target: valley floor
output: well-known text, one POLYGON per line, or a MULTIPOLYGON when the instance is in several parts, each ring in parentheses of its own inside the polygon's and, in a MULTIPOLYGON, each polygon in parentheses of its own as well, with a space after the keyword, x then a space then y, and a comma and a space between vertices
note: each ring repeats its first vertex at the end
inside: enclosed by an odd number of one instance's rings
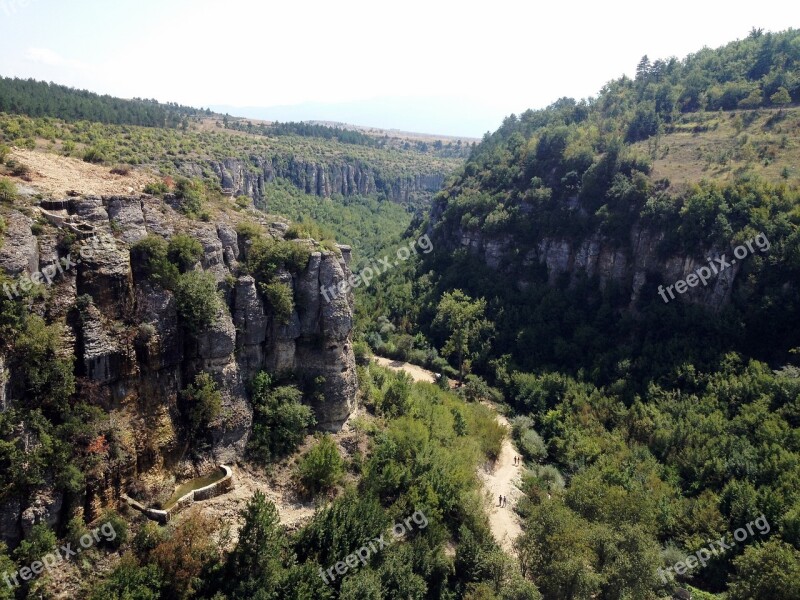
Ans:
MULTIPOLYGON (((523 494, 518 485, 524 465, 514 465, 514 457, 520 455, 509 436, 503 440, 500 456, 494 463, 488 463, 479 468, 478 475, 484 488, 485 505, 493 535, 505 552, 514 554, 513 542, 522 534, 521 518, 514 510, 519 499, 523 494), (500 495, 507 496, 507 504, 501 508, 498 504, 500 495)), ((405 371, 415 381, 432 383, 437 379, 434 373, 416 365, 376 356, 374 360, 377 364, 395 370, 405 371)), ((510 423, 505 416, 497 414, 497 420, 510 430, 510 423)), ((487 402, 485 404, 496 411, 496 406, 487 402)))

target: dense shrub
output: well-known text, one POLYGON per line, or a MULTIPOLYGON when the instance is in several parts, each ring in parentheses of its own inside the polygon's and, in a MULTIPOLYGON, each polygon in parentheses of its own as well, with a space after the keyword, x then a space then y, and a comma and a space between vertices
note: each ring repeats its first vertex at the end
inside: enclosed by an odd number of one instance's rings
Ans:
POLYGON ((197 374, 193 382, 181 394, 183 400, 187 406, 187 416, 192 432, 198 432, 202 427, 206 427, 218 417, 221 411, 222 403, 222 397, 215 382, 209 373, 203 372, 197 374))
POLYGON ((200 271, 190 271, 179 276, 175 286, 175 291, 178 313, 184 325, 190 332, 195 333, 210 326, 214 321, 218 312, 222 306, 222 302, 217 290, 217 284, 212 274, 200 271))
POLYGON ((267 284, 261 284, 260 288, 266 299, 268 304, 272 309, 277 320, 284 325, 289 323, 295 307, 292 289, 289 284, 278 281, 274 281, 267 284))
POLYGON ((299 460, 296 471, 297 481, 307 495, 316 496, 333 488, 340 480, 344 471, 344 463, 334 439, 328 433, 319 438, 316 444, 299 460))
POLYGON ((263 235, 263 229, 259 224, 248 221, 242 221, 237 224, 236 229, 238 237, 241 241, 253 241, 262 237, 263 235))
POLYGON ((0 202, 7 202, 11 203, 16 199, 17 195, 17 190, 16 186, 12 181, 7 178, 0 178, 0 202))
POLYGON ((113 550, 117 550, 127 542, 129 537, 128 522, 114 511, 107 511, 102 514, 98 522, 97 527, 110 526, 112 532, 107 535, 108 527, 105 533, 101 528, 101 532, 99 545, 113 550))
POLYGON ((248 255, 247 267, 260 282, 270 282, 280 268, 293 272, 300 272, 306 268, 312 251, 304 244, 296 242, 263 238, 256 238, 253 243, 248 255))
POLYGON ((132 556, 127 553, 119 562, 107 578, 92 589, 90 599, 95 600, 157 600, 161 599, 162 575, 156 564, 149 564, 140 566, 132 556))
POLYGON ((512 420, 512 433, 520 451, 526 459, 536 462, 542 461, 547 455, 547 449, 546 445, 541 437, 534 429, 534 420, 526 416, 520 416, 512 420))
POLYGON ((96 147, 91 147, 86 150, 83 155, 83 161, 89 163, 102 163, 106 161, 106 157, 103 152, 103 151, 96 147))
POLYGON ((254 378, 251 397, 254 408, 253 432, 249 441, 248 450, 253 457, 260 462, 265 463, 292 453, 296 450, 315 421, 311 408, 302 404, 302 394, 296 386, 274 386, 268 373, 262 372, 254 378))
POLYGON ((170 289, 174 286, 178 278, 179 271, 177 267, 168 260, 168 244, 164 238, 154 234, 149 234, 144 238, 134 243, 130 249, 132 265, 135 273, 151 279, 165 288, 170 289))
POLYGON ((156 196, 162 197, 170 191, 168 185, 162 180, 157 180, 159 181, 151 182, 145 185, 144 189, 144 193, 149 194, 156 196))
POLYGON ((175 188, 175 195, 180 201, 179 207, 183 213, 192 218, 196 218, 201 215, 203 207, 203 202, 205 198, 205 186, 202 180, 182 178, 177 178, 175 188))
POLYGON ((203 255, 203 247, 197 239, 187 234, 180 233, 173 236, 169 241, 167 248, 167 257, 169 261, 177 266, 182 273, 187 271, 193 268, 203 255))
POLYGON ((40 559, 54 549, 57 543, 57 538, 54 532, 44 523, 38 523, 32 527, 30 534, 21 542, 14 552, 14 557, 19 563, 28 565, 40 559))

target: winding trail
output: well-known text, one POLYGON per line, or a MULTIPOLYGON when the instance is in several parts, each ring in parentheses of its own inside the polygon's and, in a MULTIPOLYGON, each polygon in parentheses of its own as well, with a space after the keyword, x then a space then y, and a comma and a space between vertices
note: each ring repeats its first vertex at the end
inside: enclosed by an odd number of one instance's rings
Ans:
MULTIPOLYGON (((520 455, 508 435, 503 441, 499 458, 493 463, 487 463, 478 469, 478 475, 484 488, 485 506, 489 519, 492 532, 499 545, 509 554, 515 554, 513 543, 522 533, 521 519, 514 509, 520 497, 524 495, 518 486, 523 466, 514 464, 514 457, 520 455), (505 506, 497 506, 500 495, 506 496, 507 502, 505 506)), ((410 375, 413 380, 431 383, 435 382, 435 374, 416 365, 386 358, 374 356, 373 360, 378 364, 396 371, 404 371, 410 375)), ((481 402, 496 412, 497 421, 510 429, 510 424, 507 418, 497 412, 497 407, 489 402, 481 402)))

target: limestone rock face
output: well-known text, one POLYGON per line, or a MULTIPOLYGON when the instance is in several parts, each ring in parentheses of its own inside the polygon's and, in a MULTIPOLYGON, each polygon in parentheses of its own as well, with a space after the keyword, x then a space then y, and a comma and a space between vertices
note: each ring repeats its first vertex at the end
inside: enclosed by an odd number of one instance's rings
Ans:
POLYGON ((138 198, 132 197, 111 197, 104 200, 110 221, 120 233, 120 239, 126 243, 131 244, 136 242, 143 238, 148 234, 141 202, 138 198))
MULTIPOLYGON (((601 287, 614 283, 628 289, 631 308, 637 303, 642 288, 651 275, 669 283, 684 279, 709 261, 706 257, 732 253, 729 249, 711 247, 703 249, 696 256, 675 255, 664 257, 659 253, 659 246, 664 237, 663 232, 653 231, 638 224, 633 227, 627 244, 614 244, 598 232, 593 232, 582 238, 542 237, 534 241, 521 252, 518 241, 509 236, 494 237, 480 230, 457 227, 452 231, 443 232, 437 243, 453 248, 459 246, 482 259, 489 268, 515 275, 519 290, 528 290, 540 268, 546 269, 548 284, 553 285, 564 275, 573 283, 581 276, 596 278, 601 287), (521 254, 521 269, 517 254, 521 254)), ((681 299, 717 311, 729 302, 735 279, 739 272, 739 263, 710 279, 708 285, 691 288, 681 299)), ((440 217, 435 205, 431 215, 433 224, 440 217)))
MULTIPOLYGON (((232 158, 209 162, 208 166, 218 179, 223 192, 233 196, 245 195, 255 200, 256 204, 263 207, 265 203, 265 185, 277 178, 286 179, 305 193, 325 197, 338 193, 346 196, 371 194, 377 191, 385 194, 395 202, 408 202, 414 195, 431 196, 442 188, 446 173, 422 173, 392 179, 384 176, 373 168, 359 161, 332 160, 325 162, 310 161, 295 157, 289 158, 252 156, 248 161, 232 158)), ((203 166, 196 163, 183 163, 181 170, 186 176, 197 176, 203 173, 203 166)))
POLYGON ((31 228, 32 220, 24 215, 16 211, 10 211, 3 216, 6 223, 6 231, 3 237, 5 241, 0 248, 0 269, 13 278, 24 273, 32 274, 38 270, 39 254, 37 239, 33 234, 31 228))
MULTIPOLYGON (((53 264, 67 252, 58 243, 63 236, 56 228, 79 223, 92 233, 81 237, 84 250, 71 249, 72 266, 48 289, 49 304, 33 307, 50 322, 64 322, 64 352, 74 352, 79 394, 109 413, 117 441, 125 450, 123 463, 93 474, 80 499, 93 516, 116 504, 122 491, 137 477, 163 478, 166 473, 181 471, 188 462, 207 464, 232 463, 243 458, 254 418, 247 385, 259 370, 288 374, 315 385, 312 406, 321 429, 338 430, 354 409, 357 382, 351 339, 353 323, 352 298, 344 295, 325 301, 319 286, 336 286, 351 275, 345 260, 332 252, 313 252, 306 268, 298 272, 279 271, 275 278, 293 291, 295 309, 286 322, 276 315, 253 278, 239 268, 246 259, 247 244, 236 235, 236 219, 225 215, 214 223, 189 220, 162 200, 144 195, 135 197, 88 197, 53 203, 50 211, 60 211, 61 220, 35 238, 31 230, 31 219, 16 211, 4 212, 7 227, 0 250, 0 269, 13 276, 53 264), (214 274, 222 302, 211 326, 191 332, 180 317, 175 295, 145 275, 144 265, 131 264, 130 246, 150 234, 169 238, 181 231, 200 241, 204 253, 194 268, 214 274), (189 433, 187 401, 182 393, 202 371, 212 376, 223 398, 219 416, 199 433, 189 433)), ((0 503, 0 537, 12 544, 36 522, 64 523, 63 495, 51 484, 29 496, 0 503)), ((3 382, 15 380, 9 357, 0 356, 0 409, 23 400, 21 392, 3 382)), ((253 172, 226 162, 224 176, 234 185, 244 185, 253 172)), ((287 224, 264 222, 268 236, 283 238, 287 224)), ((367 186, 356 169, 343 175, 350 185, 367 186)))
POLYGON ((130 365, 131 354, 123 339, 113 333, 113 324, 109 324, 99 311, 93 304, 82 310, 80 339, 82 343, 83 372, 90 380, 100 383, 110 383, 116 381, 135 370, 135 365, 130 365))
POLYGON ((256 282, 252 276, 246 275, 238 279, 235 290, 235 300, 234 323, 237 333, 237 345, 242 346, 255 346, 263 344, 266 340, 267 318, 264 311, 264 305, 256 290, 256 282))
POLYGON ((217 225, 217 234, 222 244, 225 264, 230 270, 236 267, 240 252, 239 250, 238 237, 235 229, 229 225, 223 224, 217 225))
POLYGON ((178 323, 177 304, 172 293, 147 281, 141 281, 136 286, 136 320, 139 324, 137 329, 136 344, 139 355, 139 363, 150 370, 155 371, 179 366, 184 361, 184 348, 182 332, 178 323))

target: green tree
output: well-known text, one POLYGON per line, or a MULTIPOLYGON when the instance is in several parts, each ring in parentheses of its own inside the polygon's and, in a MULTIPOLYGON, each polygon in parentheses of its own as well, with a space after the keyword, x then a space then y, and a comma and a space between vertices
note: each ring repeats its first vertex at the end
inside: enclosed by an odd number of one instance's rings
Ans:
POLYGON ((597 557, 592 544, 592 528, 589 523, 559 503, 553 502, 534 507, 526 523, 526 528, 522 536, 517 539, 516 546, 523 573, 531 577, 546 598, 566 598, 587 600, 596 597, 602 586, 602 576, 596 572, 597 557))
POLYGON ((214 321, 218 312, 223 305, 217 291, 217 284, 212 274, 200 271, 191 271, 180 275, 175 286, 175 291, 178 313, 187 329, 192 333, 196 333, 210 326, 214 321))
POLYGON ((488 341, 489 337, 493 331, 493 325, 485 319, 486 301, 482 299, 473 300, 459 289, 444 294, 438 305, 434 325, 445 329, 449 336, 442 350, 443 355, 450 357, 455 357, 461 380, 469 369, 471 361, 477 357, 488 341))
POLYGON ((289 323, 295 307, 292 289, 288 284, 276 281, 266 284, 261 284, 261 291, 265 296, 269 305, 273 310, 278 321, 284 325, 289 323))
POLYGON ((382 592, 380 579, 377 573, 369 569, 363 569, 355 574, 346 578, 342 584, 339 600, 383 600, 384 596, 382 592))
POLYGON ((771 97, 770 95, 770 101, 775 105, 780 106, 789 105, 792 101, 791 97, 788 91, 785 87, 780 87, 771 97))
POLYGON ((10 179, 6 178, 0 178, 0 202, 5 202, 12 203, 16 199, 17 195, 17 190, 16 186, 10 179))
POLYGON ((130 250, 132 267, 135 273, 151 279, 166 289, 172 289, 178 279, 179 271, 176 265, 169 261, 169 245, 162 237, 154 234, 150 234, 132 245, 130 250))
POLYGON ((403 372, 399 372, 393 376, 380 404, 380 408, 387 416, 396 417, 407 412, 410 404, 410 400, 412 380, 409 375, 403 372))
POLYGON ((1 579, 3 575, 9 574, 9 576, 18 570, 15 564, 8 555, 7 547, 4 542, 0 542, 0 585, 0 600, 13 600, 14 596, 14 590, 7 585, 6 582, 1 579))
MULTIPOLYGON (((301 559, 307 561, 312 560, 321 565, 330 566, 356 550, 366 542, 378 536, 389 527, 390 521, 376 496, 359 490, 354 487, 348 487, 343 494, 316 512, 310 523, 298 533, 295 543, 295 550, 301 559)), ((341 582, 338 574, 334 583, 335 587, 341 582)))
POLYGON ((169 240, 167 251, 167 257, 169 261, 177 266, 180 270, 183 273, 193 268, 203 255, 203 248, 199 241, 193 237, 182 233, 174 236, 169 240))
POLYGON ((732 562, 737 572, 729 585, 728 600, 757 600, 769 598, 771 600, 794 600, 800 597, 800 551, 778 539, 771 539, 765 543, 748 546, 743 553, 732 562))
POLYGON ((132 555, 126 554, 104 582, 102 582, 92 590, 91 600, 157 600, 161 597, 162 576, 157 566, 152 564, 140 566, 132 555))
POLYGON ((302 403, 302 393, 296 386, 281 386, 273 387, 271 377, 265 372, 261 372, 254 378, 252 386, 252 401, 254 408, 253 432, 248 445, 248 450, 258 461, 265 463, 294 452, 307 434, 308 428, 313 426, 315 422, 312 409, 302 403))
POLYGON ((325 434, 318 441, 299 461, 296 471, 297 478, 304 491, 312 497, 330 489, 339 482, 343 473, 344 462, 340 454, 337 446, 332 436, 325 434))
POLYGON ((20 544, 14 552, 14 556, 18 563, 29 565, 33 562, 39 560, 54 549, 57 543, 57 538, 54 532, 44 523, 39 523, 33 526, 29 535, 20 544))
POLYGON ((220 415, 222 404, 222 396, 215 382, 210 374, 206 372, 198 373, 193 382, 181 394, 188 407, 188 420, 193 433, 198 432, 201 428, 208 425, 220 415))
POLYGON ((175 187, 175 195, 180 201, 180 210, 185 214, 191 218, 195 218, 199 216, 202 211, 205 197, 205 185, 202 180, 196 179, 181 178, 177 179, 175 187))
POLYGON ((285 544, 276 507, 259 490, 254 495, 240 514, 243 520, 236 546, 229 556, 227 563, 228 580, 232 598, 244 600, 255 597, 258 590, 262 590, 262 598, 278 598, 278 591, 282 580, 285 576, 283 562, 285 550, 285 544))

